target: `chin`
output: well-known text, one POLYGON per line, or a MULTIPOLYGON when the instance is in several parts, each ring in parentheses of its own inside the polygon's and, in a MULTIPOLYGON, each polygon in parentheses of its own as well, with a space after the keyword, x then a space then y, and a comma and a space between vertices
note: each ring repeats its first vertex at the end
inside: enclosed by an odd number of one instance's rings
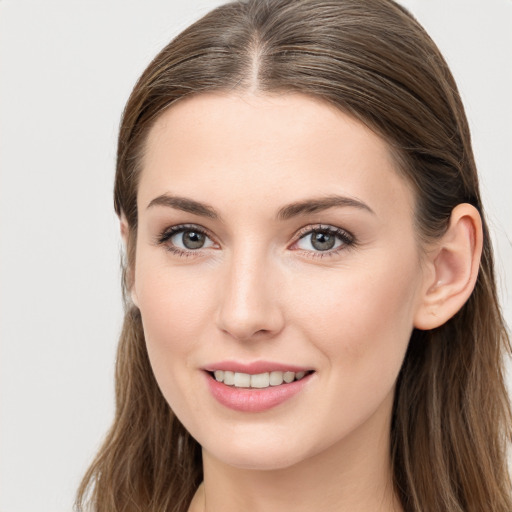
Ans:
POLYGON ((241 469, 252 470, 265 471, 280 470, 288 468, 300 462, 301 458, 294 456, 284 456, 276 458, 273 453, 264 453, 266 454, 261 453, 239 454, 222 454, 222 457, 218 457, 221 461, 230 466, 241 469))
POLYGON ((285 469, 295 465, 306 459, 310 455, 303 451, 299 451, 290 441, 286 442, 273 443, 268 441, 261 443, 248 443, 246 438, 236 442, 231 441, 227 446, 219 443, 215 443, 211 451, 208 446, 204 448, 212 457, 227 465, 241 469, 256 470, 265 471, 285 469))

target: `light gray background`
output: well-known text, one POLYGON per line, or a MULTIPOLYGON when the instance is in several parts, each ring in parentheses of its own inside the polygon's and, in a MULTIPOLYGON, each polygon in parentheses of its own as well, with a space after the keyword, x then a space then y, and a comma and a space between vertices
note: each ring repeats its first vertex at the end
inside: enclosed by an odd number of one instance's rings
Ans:
MULTIPOLYGON (((0 365, 0 512, 70 512, 76 487, 111 420, 113 411, 113 365, 121 317, 118 227, 112 206, 115 142, 120 114, 135 80, 156 52, 174 35, 219 2, 215 0, 86 0, 0 0, 0 324, 1 328, 0 365)), ((436 40, 451 66, 460 87, 470 121, 484 195, 496 245, 501 296, 509 326, 512 319, 512 168, 512 64, 512 0, 403 0, 436 40)))

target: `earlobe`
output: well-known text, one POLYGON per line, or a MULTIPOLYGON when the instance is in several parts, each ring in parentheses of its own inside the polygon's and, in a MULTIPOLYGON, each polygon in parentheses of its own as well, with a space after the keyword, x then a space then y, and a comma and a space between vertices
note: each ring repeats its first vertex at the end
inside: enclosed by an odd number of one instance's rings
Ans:
POLYGON ((139 307, 137 295, 135 290, 135 286, 132 286, 130 293, 130 295, 132 302, 137 308, 139 307))
POLYGON ((457 313, 469 298, 473 290, 477 279, 483 241, 481 217, 475 207, 464 202, 453 209, 447 231, 435 245, 434 249, 428 254, 426 263, 430 270, 425 273, 425 280, 421 300, 414 319, 414 326, 419 329, 428 330, 441 326, 457 313))

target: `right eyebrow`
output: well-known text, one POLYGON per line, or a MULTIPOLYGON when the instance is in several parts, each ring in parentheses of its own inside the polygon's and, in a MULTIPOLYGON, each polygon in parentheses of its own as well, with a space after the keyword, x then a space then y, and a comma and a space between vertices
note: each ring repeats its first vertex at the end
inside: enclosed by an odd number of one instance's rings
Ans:
POLYGON ((180 210, 200 216, 207 217, 213 219, 220 219, 220 217, 212 206, 187 198, 179 196, 174 196, 166 194, 163 194, 153 199, 148 205, 147 209, 156 206, 162 206, 180 210))

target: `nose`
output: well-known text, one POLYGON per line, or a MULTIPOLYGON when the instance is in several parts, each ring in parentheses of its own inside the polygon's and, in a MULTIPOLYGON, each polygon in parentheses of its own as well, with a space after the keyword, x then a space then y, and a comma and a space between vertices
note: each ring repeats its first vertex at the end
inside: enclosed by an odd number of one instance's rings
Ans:
POLYGON ((279 288, 276 277, 276 271, 272 269, 272 264, 263 256, 258 257, 254 254, 239 254, 230 260, 220 286, 220 298, 217 321, 217 327, 239 341, 273 338, 284 328, 284 316, 279 301, 279 288))

